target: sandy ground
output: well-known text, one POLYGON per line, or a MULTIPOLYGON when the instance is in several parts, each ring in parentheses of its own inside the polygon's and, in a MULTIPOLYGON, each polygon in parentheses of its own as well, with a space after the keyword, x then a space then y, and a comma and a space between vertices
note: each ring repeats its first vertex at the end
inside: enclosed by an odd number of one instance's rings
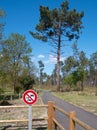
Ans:
MULTIPOLYGON (((28 119, 28 108, 3 108, 5 109, 0 109, 0 120, 20 120, 24 119, 22 120, 28 119)), ((33 108, 33 107, 32 105, 33 110, 32 108, 32 118, 38 118, 47 117, 47 109, 45 108, 33 108)), ((22 128, 20 129, 24 130, 24 128, 25 126, 25 130, 28 126, 28 122, 20 122, 22 123, 18 122, 14 122, 16 123, 0 123, 0 130, 4 130, 1 128, 4 128, 4 126, 9 126, 9 125, 13 127, 17 127, 17 126, 24 127, 22 128)), ((18 99, 20 100, 16 100, 8 101, 9 103, 16 106, 19 105, 26 105, 23 101, 22 99, 18 99)), ((38 105, 39 103, 39 105, 43 103, 42 102, 41 98, 38 98, 38 101, 34 104, 38 105)), ((39 125, 43 123, 43 124, 47 124, 47 122, 38 122, 40 121, 37 122, 39 125)), ((35 125, 35 122, 32 123, 35 125)))

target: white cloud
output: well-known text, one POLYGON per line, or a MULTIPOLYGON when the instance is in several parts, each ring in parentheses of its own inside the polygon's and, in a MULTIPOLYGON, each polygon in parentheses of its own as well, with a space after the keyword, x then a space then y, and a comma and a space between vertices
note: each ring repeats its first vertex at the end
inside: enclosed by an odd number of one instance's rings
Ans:
POLYGON ((39 57, 37 58, 45 58, 45 56, 41 54, 37 56, 39 57))
POLYGON ((49 61, 53 63, 56 63, 57 61, 57 57, 53 55, 49 55, 49 61))
POLYGON ((64 61, 66 58, 67 57, 62 57, 61 56, 60 61, 64 61))
POLYGON ((56 61, 57 61, 55 56, 51 55, 50 54, 48 60, 45 60, 44 63, 46 64, 50 64, 54 63, 55 65, 56 61))
POLYGON ((50 62, 51 61, 48 60, 44 61, 44 64, 49 64, 50 62))
MULTIPOLYGON (((53 55, 49 55, 49 56, 48 60, 44 61, 45 64, 52 64, 52 63, 56 64, 57 62, 57 57, 53 55)), ((64 61, 65 59, 65 57, 61 57, 60 60, 60 61, 64 61)))

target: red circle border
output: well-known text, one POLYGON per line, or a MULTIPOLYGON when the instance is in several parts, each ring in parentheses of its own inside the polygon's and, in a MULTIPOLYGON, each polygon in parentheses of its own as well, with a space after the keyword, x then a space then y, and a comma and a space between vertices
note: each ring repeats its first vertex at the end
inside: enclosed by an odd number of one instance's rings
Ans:
POLYGON ((37 100, 38 97, 37 94, 34 90, 28 90, 24 92, 22 97, 24 102, 29 105, 30 105, 34 104, 37 100), (28 95, 26 94, 30 92, 33 93, 35 97, 34 101, 32 102, 28 102, 25 100, 25 96, 28 95))

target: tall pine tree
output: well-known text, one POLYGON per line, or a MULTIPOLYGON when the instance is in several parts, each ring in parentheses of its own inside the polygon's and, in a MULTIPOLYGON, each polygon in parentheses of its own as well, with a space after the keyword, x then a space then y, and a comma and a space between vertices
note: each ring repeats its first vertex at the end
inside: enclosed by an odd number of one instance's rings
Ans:
POLYGON ((83 28, 82 23, 82 18, 84 15, 84 13, 82 12, 77 12, 76 9, 70 10, 69 9, 69 2, 66 0, 61 4, 60 8, 57 9, 57 8, 50 10, 49 7, 40 6, 40 17, 39 24, 36 25, 36 32, 35 32, 30 31, 30 34, 35 38, 43 41, 46 42, 50 41, 50 44, 52 41, 52 45, 56 48, 57 61, 57 91, 60 91, 60 64, 61 50, 63 43, 65 40, 69 40, 78 39, 82 28, 83 28))

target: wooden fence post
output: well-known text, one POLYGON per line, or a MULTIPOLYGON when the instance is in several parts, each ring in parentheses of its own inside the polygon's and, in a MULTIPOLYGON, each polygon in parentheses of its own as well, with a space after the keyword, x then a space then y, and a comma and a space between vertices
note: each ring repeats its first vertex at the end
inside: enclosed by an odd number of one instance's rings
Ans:
POLYGON ((48 103, 48 130, 54 130, 55 129, 55 125, 53 121, 54 117, 55 117, 54 106, 54 102, 50 101, 48 103))
POLYGON ((73 110, 71 113, 70 111, 70 130, 75 130, 75 122, 73 120, 73 116, 74 118, 76 114, 73 110))

